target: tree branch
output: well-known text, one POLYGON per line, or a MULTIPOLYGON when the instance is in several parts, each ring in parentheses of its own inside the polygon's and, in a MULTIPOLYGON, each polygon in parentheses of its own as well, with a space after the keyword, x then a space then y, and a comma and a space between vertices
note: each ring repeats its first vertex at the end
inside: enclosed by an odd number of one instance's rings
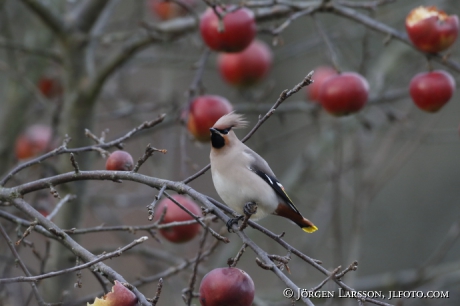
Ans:
MULTIPOLYGON (((88 262, 97 259, 97 256, 96 256, 84 248, 52 222, 38 212, 22 199, 17 198, 12 201, 12 204, 19 209, 24 212, 32 218, 37 219, 38 223, 48 230, 54 235, 59 238, 59 242, 63 244, 67 248, 72 251, 76 255, 86 262, 88 262)), ((94 270, 107 276, 111 281, 118 280, 119 282, 128 283, 122 276, 104 263, 99 262, 99 263, 94 264, 94 270)), ((150 306, 150 303, 146 299, 144 295, 135 288, 131 291, 139 298, 139 303, 143 306, 150 306)))
POLYGON ((92 27, 98 19, 98 18, 105 7, 111 0, 85 0, 76 7, 69 17, 70 22, 72 27, 76 28, 86 33, 90 31, 92 27))
POLYGON ((20 0, 25 5, 39 17, 42 21, 51 31, 60 36, 65 33, 68 27, 66 23, 56 14, 52 11, 50 7, 37 0, 20 0))
POLYGON ((52 60, 57 63, 62 64, 62 58, 60 53, 47 49, 43 48, 29 47, 20 43, 8 41, 2 41, 4 40, 0 41, 0 48, 10 49, 18 51, 32 55, 44 57, 52 60))
MULTIPOLYGON (((24 263, 21 259, 13 244, 11 240, 0 222, 0 234, 4 237, 5 241, 7 241, 8 246, 16 259, 19 265, 25 274, 30 278, 31 274, 28 269, 24 263)), ((33 292, 40 306, 45 305, 45 303, 39 292, 37 287, 35 283, 30 284, 32 285, 33 292)))
POLYGON ((57 276, 63 274, 81 270, 90 267, 95 264, 102 261, 116 257, 120 256, 123 252, 128 250, 145 241, 149 238, 144 236, 135 240, 129 244, 112 252, 98 256, 97 258, 86 263, 66 269, 35 276, 21 277, 17 277, 4 279, 0 279, 0 283, 25 282, 37 282, 40 280, 48 278, 57 276))
MULTIPOLYGON (((223 211, 233 214, 236 213, 228 207, 196 191, 189 186, 181 182, 176 182, 147 176, 136 173, 117 171, 101 171, 81 171, 79 175, 75 176, 73 172, 62 174, 28 183, 12 188, 6 188, 0 189, 0 200, 5 200, 39 190, 48 188, 50 183, 55 186, 73 181, 82 180, 112 180, 117 179, 137 182, 158 189, 165 185, 167 189, 173 190, 179 193, 186 193, 211 211, 223 221, 227 222, 229 218, 223 211)), ((323 267, 315 260, 307 256, 287 243, 278 236, 267 229, 254 222, 249 220, 248 224, 252 227, 262 232, 284 247, 287 250, 311 265, 319 271, 327 276, 332 273, 323 267)), ((234 229, 243 242, 252 248, 265 265, 269 265, 270 269, 292 289, 296 291, 298 287, 289 279, 285 276, 283 272, 276 267, 265 252, 258 247, 254 242, 249 239, 243 231, 239 231, 235 224, 234 229), (272 268, 269 264, 273 264, 272 268)), ((62 241, 69 248, 73 247, 82 248, 68 236, 68 235, 52 223, 48 223, 51 227, 50 232, 58 234, 61 238, 65 237, 62 241), (69 239, 71 243, 67 242, 69 239)), ((14 202, 17 207, 23 211, 38 219, 39 223, 43 225, 41 219, 45 219, 48 222, 41 214, 26 205, 17 205, 25 201, 15 198, 14 202)), ((341 280, 333 278, 334 281, 342 288, 347 291, 356 291, 341 280)), ((376 304, 376 305, 389 306, 390 304, 369 298, 365 298, 366 301, 376 304)), ((88 258, 89 254, 94 255, 83 249, 83 254, 88 258)), ((117 275, 115 271, 111 272, 107 275, 117 275)), ((303 301, 308 304, 308 299, 303 301)), ((46 224, 44 228, 49 228, 46 224)))

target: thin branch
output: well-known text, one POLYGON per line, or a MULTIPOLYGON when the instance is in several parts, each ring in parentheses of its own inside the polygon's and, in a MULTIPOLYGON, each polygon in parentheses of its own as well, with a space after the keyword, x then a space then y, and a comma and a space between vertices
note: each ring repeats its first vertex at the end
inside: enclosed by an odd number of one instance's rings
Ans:
MULTIPOLYGON (((8 245, 13 255, 21 268, 25 274, 30 278, 31 274, 17 252, 11 240, 3 227, 3 226, 0 222, 0 233, 4 238, 8 245)), ((40 306, 45 305, 45 303, 39 292, 37 287, 35 283, 31 284, 33 292, 40 306)))
POLYGON ((335 275, 336 280, 337 279, 340 279, 347 273, 351 271, 356 271, 358 267, 358 262, 356 261, 354 261, 345 269, 341 272, 335 275))
POLYGON ((301 17, 315 13, 318 9, 320 7, 311 7, 306 9, 295 13, 290 16, 279 26, 275 29, 271 31, 271 35, 277 36, 289 26, 290 26, 292 22, 301 17))
POLYGON ((460 237, 460 221, 456 220, 450 227, 449 230, 436 250, 422 266, 422 269, 425 269, 425 267, 430 266, 437 264, 444 258, 448 251, 452 248, 455 243, 460 237))
MULTIPOLYGON (((194 224, 199 222, 196 220, 189 220, 187 221, 176 221, 167 223, 159 224, 155 223, 155 224, 144 225, 134 226, 125 225, 117 226, 101 226, 89 228, 77 229, 68 229, 63 231, 71 235, 75 235, 91 233, 109 232, 118 231, 124 231, 134 233, 137 231, 145 231, 149 232, 153 229, 164 229, 194 224)), ((215 217, 209 217, 207 218, 199 218, 204 221, 212 219, 215 217)))
POLYGON ((149 221, 152 221, 154 217, 155 207, 157 203, 161 198, 163 195, 163 193, 166 189, 166 185, 164 185, 160 190, 158 194, 157 196, 156 194, 154 201, 150 204, 147 206, 148 214, 149 215, 148 218, 149 221))
POLYGON ((344 6, 355 8, 358 8, 370 10, 374 10, 379 6, 383 6, 383 5, 395 2, 397 0, 378 0, 363 2, 356 2, 344 0, 339 0, 338 3, 344 6))
POLYGON ((159 299, 162 289, 163 284, 163 280, 161 277, 158 282, 157 289, 155 296, 151 301, 152 306, 155 306, 157 303, 159 299))
MULTIPOLYGON (((28 215, 32 218, 37 219, 38 223, 45 228, 47 228, 49 232, 59 238, 59 242, 74 253, 74 255, 80 257, 83 261, 88 262, 97 259, 98 257, 91 253, 79 244, 52 222, 43 216, 22 199, 17 198, 11 201, 14 206, 28 215)), ((97 271, 105 275, 111 281, 117 280, 123 283, 127 283, 124 277, 108 266, 101 262, 94 264, 94 271, 97 271)), ((142 293, 135 288, 131 289, 137 297, 141 306, 150 306, 150 304, 142 293)), ((75 175, 71 172, 75 177, 80 177, 75 175)), ((107 172, 113 172, 112 170, 107 172)))
POLYGON ((107 4, 111 1, 109 0, 85 0, 80 2, 76 8, 72 11, 68 19, 70 22, 72 27, 77 28, 82 31, 86 33, 90 31, 92 27, 95 23, 107 4))
POLYGON ((164 154, 168 153, 167 152, 167 150, 163 149, 157 149, 150 146, 152 145, 148 144, 142 157, 139 158, 137 162, 132 171, 133 173, 137 173, 141 166, 146 162, 149 157, 153 155, 154 152, 160 152, 164 154))
POLYGON ((64 274, 82 270, 90 267, 97 263, 101 262, 108 259, 121 256, 123 252, 124 252, 146 241, 149 237, 144 236, 135 240, 129 244, 115 251, 105 254, 99 256, 95 259, 85 263, 69 268, 61 270, 40 275, 34 276, 29 275, 28 277, 16 277, 12 278, 0 279, 0 283, 27 282, 37 282, 40 280, 53 277, 64 274))
MULTIPOLYGON (((2 210, 0 210, 0 217, 1 217, 23 227, 28 227, 30 226, 32 222, 23 219, 9 213, 2 210)), ((58 239, 43 227, 39 225, 34 227, 34 230, 44 236, 48 238, 54 239, 58 239)))
POLYGON ((258 129, 276 110, 285 100, 297 92, 304 87, 309 85, 313 82, 312 78, 313 74, 313 71, 309 72, 304 79, 290 90, 285 90, 282 92, 277 100, 270 110, 263 116, 265 117, 260 118, 257 123, 253 128, 242 140, 242 142, 246 142, 258 129))
POLYGON ((81 172, 80 171, 77 161, 76 161, 73 153, 70 153, 70 159, 72 166, 74 169, 76 175, 77 175, 81 172))
POLYGON ((236 265, 241 257, 245 251, 247 246, 247 244, 243 243, 243 244, 239 251, 234 258, 229 258, 227 261, 227 265, 228 263, 229 267, 236 267, 236 265))
POLYGON ((33 222, 31 222, 30 225, 23 234, 21 238, 15 243, 16 246, 20 245, 20 244, 25 238, 26 237, 30 234, 37 224, 37 222, 35 221, 33 222))
POLYGON ((51 8, 40 1, 36 0, 20 0, 25 5, 39 17, 46 26, 56 34, 59 36, 61 36, 65 33, 67 28, 67 24, 58 15, 53 12, 51 8))
POLYGON ((200 259, 202 255, 205 242, 209 231, 205 230, 201 238, 198 252, 196 256, 197 259, 193 267, 192 274, 189 281, 189 287, 183 291, 183 296, 184 300, 188 306, 190 306, 193 296, 193 292, 195 285, 198 270, 198 266, 200 262, 200 259))
POLYGON ((195 215, 189 210, 180 203, 166 192, 164 192, 167 198, 173 202, 188 214, 198 222, 204 228, 210 232, 212 236, 213 236, 217 239, 225 243, 230 243, 229 239, 221 235, 215 231, 203 222, 199 217, 195 215))
POLYGON ((115 53, 105 62, 92 80, 87 90, 89 96, 95 96, 100 90, 110 76, 112 76, 115 71, 129 60, 138 52, 142 50, 157 40, 152 37, 153 36, 143 33, 136 37, 132 38, 125 43, 118 52, 115 53))
POLYGON ((76 198, 76 196, 74 195, 68 194, 58 202, 53 210, 46 218, 50 220, 55 216, 64 204, 76 198))
POLYGON ((317 32, 319 33, 327 48, 328 54, 331 61, 336 71, 339 72, 341 71, 338 59, 337 53, 333 44, 327 33, 324 30, 324 28, 318 19, 313 15, 311 17, 313 20, 315 24, 317 32))
POLYGON ((62 58, 60 53, 53 51, 49 49, 32 47, 29 47, 20 43, 5 41, 0 41, 0 48, 10 49, 25 53, 31 55, 44 57, 52 60, 57 63, 62 64, 62 58))

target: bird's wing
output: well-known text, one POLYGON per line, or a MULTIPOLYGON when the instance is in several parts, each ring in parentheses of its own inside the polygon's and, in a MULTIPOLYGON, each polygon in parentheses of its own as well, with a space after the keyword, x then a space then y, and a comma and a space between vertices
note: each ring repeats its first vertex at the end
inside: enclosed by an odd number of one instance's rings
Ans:
POLYGON ((299 210, 296 207, 286 192, 282 184, 278 180, 271 169, 266 161, 256 153, 248 148, 243 152, 250 155, 252 160, 249 166, 250 170, 257 174, 260 177, 268 184, 269 184, 276 193, 278 195, 283 199, 285 203, 297 213, 300 214, 299 210))

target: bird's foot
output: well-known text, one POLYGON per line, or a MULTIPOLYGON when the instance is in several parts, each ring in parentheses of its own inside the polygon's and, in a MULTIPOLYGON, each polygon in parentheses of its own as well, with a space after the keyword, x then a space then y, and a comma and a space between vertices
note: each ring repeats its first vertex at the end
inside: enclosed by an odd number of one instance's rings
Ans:
POLYGON ((233 225, 238 225, 239 220, 244 220, 238 230, 242 230, 247 227, 247 223, 249 219, 252 215, 256 213, 257 209, 257 204, 254 202, 249 202, 247 203, 246 203, 243 210, 244 214, 228 220, 226 224, 228 232, 234 232, 233 228, 232 230, 233 225))
POLYGON ((230 218, 227 222, 226 224, 228 232, 231 233, 235 231, 232 228, 234 224, 238 225, 238 222, 244 218, 244 216, 242 215, 239 216, 234 218, 230 218))
POLYGON ((246 203, 243 210, 245 215, 251 216, 257 212, 257 204, 254 202, 250 202, 246 203))
POLYGON ((257 204, 254 202, 249 202, 247 203, 246 203, 243 210, 244 212, 244 218, 242 223, 240 227, 239 228, 240 231, 246 228, 247 226, 248 221, 252 215, 256 213, 257 209, 257 204))

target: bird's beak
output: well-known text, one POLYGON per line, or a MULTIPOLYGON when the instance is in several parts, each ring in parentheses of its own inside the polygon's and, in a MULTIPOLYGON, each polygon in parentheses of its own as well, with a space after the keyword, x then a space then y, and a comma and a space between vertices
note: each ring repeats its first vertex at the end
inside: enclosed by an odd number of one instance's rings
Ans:
POLYGON ((210 128, 211 135, 212 134, 221 134, 214 128, 210 128))

